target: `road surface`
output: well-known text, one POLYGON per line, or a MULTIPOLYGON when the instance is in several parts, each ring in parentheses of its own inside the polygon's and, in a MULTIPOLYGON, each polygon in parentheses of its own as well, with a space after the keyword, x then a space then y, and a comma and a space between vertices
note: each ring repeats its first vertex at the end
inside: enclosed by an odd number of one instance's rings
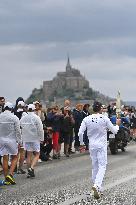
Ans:
POLYGON ((80 155, 75 155, 67 159, 55 160, 51 162, 47 163, 48 162, 40 163, 36 168, 36 179, 27 179, 25 175, 16 175, 16 179, 17 185, 7 186, 2 186, 0 190, 0 205, 38 205, 80 205, 84 204, 93 205, 97 204, 102 205, 136 205, 136 145, 131 143, 128 147, 126 152, 120 152, 116 155, 111 155, 108 150, 108 166, 104 183, 104 196, 98 201, 94 199, 91 195, 89 195, 92 185, 90 180, 91 172, 91 162, 88 154, 80 155))

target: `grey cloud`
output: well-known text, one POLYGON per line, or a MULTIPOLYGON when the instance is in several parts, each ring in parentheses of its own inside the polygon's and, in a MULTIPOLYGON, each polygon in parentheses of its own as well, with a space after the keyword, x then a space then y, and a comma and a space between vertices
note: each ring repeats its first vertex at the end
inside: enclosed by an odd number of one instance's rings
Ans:
POLYGON ((16 49, 16 54, 17 52, 18 58, 15 60, 19 60, 23 58, 34 63, 45 63, 53 61, 59 61, 62 59, 66 59, 68 53, 72 58, 82 58, 96 56, 102 58, 112 58, 120 56, 126 56, 135 57, 136 53, 136 42, 134 38, 108 38, 104 40, 102 39, 93 41, 95 40, 76 42, 65 43, 59 42, 55 42, 30 45, 32 44, 24 45, 15 45, 16 49))
POLYGON ((70 1, 61 0, 35 1, 31 0, 27 1, 26 0, 22 1, 12 0, 14 1, 2 1, 0 19, 1 26, 0 29, 0 43, 20 43, 18 42, 27 43, 37 43, 51 41, 63 42, 78 41, 83 41, 87 39, 92 39, 112 37, 125 36, 135 36, 136 32, 134 20, 135 18, 135 1, 126 1, 118 0, 120 1, 110 1, 106 0, 101 2, 97 0, 95 2, 88 0, 83 1, 81 0, 70 1))

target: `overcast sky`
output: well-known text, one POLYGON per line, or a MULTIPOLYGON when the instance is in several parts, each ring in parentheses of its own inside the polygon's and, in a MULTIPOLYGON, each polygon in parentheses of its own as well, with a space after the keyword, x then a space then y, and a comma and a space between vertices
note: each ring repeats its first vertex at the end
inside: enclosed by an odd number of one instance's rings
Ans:
POLYGON ((136 0, 0 0, 0 78, 1 90, 0 95, 5 96, 7 100, 14 102, 17 97, 21 96, 26 99, 34 88, 40 88, 44 80, 49 80, 53 78, 59 70, 64 72, 67 60, 67 54, 69 53, 71 65, 80 70, 83 75, 88 79, 92 88, 112 97, 116 97, 117 92, 119 89, 123 100, 131 100, 136 101, 136 0))

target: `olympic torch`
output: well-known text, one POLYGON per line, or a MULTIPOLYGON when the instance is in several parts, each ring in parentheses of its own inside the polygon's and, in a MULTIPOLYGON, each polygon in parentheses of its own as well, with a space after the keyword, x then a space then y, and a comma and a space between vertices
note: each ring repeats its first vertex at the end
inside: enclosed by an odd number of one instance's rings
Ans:
POLYGON ((117 119, 120 119, 121 115, 120 117, 121 109, 121 101, 120 92, 118 90, 116 101, 116 113, 117 119))

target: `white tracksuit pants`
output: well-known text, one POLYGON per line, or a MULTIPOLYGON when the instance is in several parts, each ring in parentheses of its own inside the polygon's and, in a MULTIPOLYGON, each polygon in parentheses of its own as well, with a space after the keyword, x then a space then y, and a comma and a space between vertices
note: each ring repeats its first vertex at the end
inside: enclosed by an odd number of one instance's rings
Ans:
POLYGON ((107 162, 107 146, 103 147, 105 148, 100 148, 90 149, 90 156, 92 160, 92 179, 94 186, 97 186, 100 190, 101 192, 102 188, 102 184, 105 174, 107 162))

